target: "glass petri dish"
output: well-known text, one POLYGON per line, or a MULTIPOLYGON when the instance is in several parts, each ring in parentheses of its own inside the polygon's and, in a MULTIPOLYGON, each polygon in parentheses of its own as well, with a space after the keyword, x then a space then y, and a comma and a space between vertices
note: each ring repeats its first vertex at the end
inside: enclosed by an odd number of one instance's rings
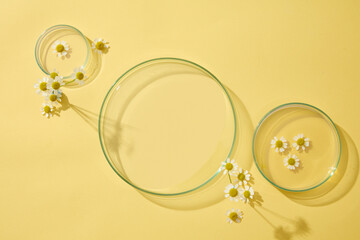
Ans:
POLYGON ((335 125, 328 115, 316 107, 303 103, 288 103, 275 108, 265 115, 256 128, 253 139, 253 157, 256 165, 262 175, 273 185, 283 190, 295 192, 300 192, 313 189, 321 185, 329 179, 335 171, 339 163, 341 152, 341 144, 339 134, 335 125), (279 138, 283 136, 288 142, 288 149, 283 153, 275 152, 274 148, 271 148, 271 141, 275 136, 279 138), (297 150, 291 145, 295 142, 294 137, 300 133, 304 134, 304 137, 310 138, 310 145, 305 151, 301 149, 297 150), (284 158, 290 154, 295 154, 300 160, 300 167, 293 171, 288 169, 284 164, 284 158))
POLYGON ((225 88, 214 75, 204 68, 197 64, 186 60, 175 58, 157 58, 138 64, 119 77, 107 93, 102 105, 100 112, 98 129, 101 146, 106 159, 114 171, 127 183, 137 189, 147 193, 170 196, 184 194, 200 188, 218 175, 221 162, 231 155, 236 135, 236 120, 233 105, 229 95, 225 88))
POLYGON ((56 25, 47 29, 41 34, 36 43, 35 50, 35 55, 36 61, 38 65, 43 72, 48 75, 55 69, 66 79, 70 78, 74 68, 82 67, 86 66, 91 48, 88 39, 77 29, 71 26, 67 25, 56 25), (64 41, 68 44, 70 48, 70 52, 67 57, 59 58, 53 51, 55 50, 51 47, 57 40, 64 41))

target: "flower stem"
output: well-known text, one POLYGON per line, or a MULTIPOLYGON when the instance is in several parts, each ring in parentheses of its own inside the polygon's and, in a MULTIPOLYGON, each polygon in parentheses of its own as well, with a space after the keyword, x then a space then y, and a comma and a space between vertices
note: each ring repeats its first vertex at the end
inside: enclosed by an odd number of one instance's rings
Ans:
POLYGON ((232 182, 229 172, 227 173, 229 174, 227 174, 229 178, 230 183, 232 184, 232 182))
POLYGON ((75 81, 75 79, 74 79, 70 81, 65 83, 65 85, 69 84, 75 81))

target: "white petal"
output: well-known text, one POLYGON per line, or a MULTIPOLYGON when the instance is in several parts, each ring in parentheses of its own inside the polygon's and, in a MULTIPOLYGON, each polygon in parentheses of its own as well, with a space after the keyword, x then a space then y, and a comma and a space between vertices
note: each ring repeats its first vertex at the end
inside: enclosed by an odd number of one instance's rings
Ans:
POLYGON ((305 146, 308 147, 309 147, 309 142, 305 142, 305 146))
POLYGON ((298 145, 295 143, 292 144, 294 148, 295 147, 298 145))
POLYGON ((298 147, 297 145, 296 150, 299 150, 299 146, 298 147))

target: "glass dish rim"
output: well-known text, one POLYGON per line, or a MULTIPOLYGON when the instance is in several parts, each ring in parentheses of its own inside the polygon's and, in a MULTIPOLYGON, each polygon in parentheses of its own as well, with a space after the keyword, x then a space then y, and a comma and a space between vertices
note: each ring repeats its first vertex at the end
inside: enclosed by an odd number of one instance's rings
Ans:
MULTIPOLYGON (((227 156, 226 159, 230 157, 233 151, 236 140, 237 132, 237 121, 236 114, 233 102, 228 92, 225 87, 212 73, 202 66, 191 61, 179 58, 171 57, 161 57, 159 58, 155 58, 144 61, 132 67, 126 71, 112 84, 110 88, 106 94, 102 103, 99 115, 98 126, 98 131, 100 143, 103 153, 108 163, 113 170, 121 179, 134 188, 141 191, 145 193, 151 194, 159 196, 177 196, 189 193, 199 189, 204 186, 216 177, 220 172, 220 168, 207 180, 198 186, 184 191, 172 193, 164 193, 152 191, 142 188, 134 184, 130 181, 121 175, 113 166, 109 158, 106 153, 105 147, 103 141, 101 127, 101 121, 105 107, 107 101, 110 94, 117 84, 119 82, 126 76, 133 71, 146 64, 149 63, 166 60, 171 61, 177 61, 192 65, 198 68, 208 74, 213 80, 219 84, 224 93, 225 93, 230 104, 234 121, 234 130, 231 147, 227 156)), ((221 161, 218 162, 221 163, 221 161)))
MULTIPOLYGON (((88 40, 86 36, 83 35, 81 31, 74 27, 70 25, 62 24, 57 24, 59 25, 54 25, 48 28, 41 33, 36 42, 35 49, 35 59, 37 64, 42 71, 43 72, 47 75, 50 75, 50 73, 45 70, 40 62, 39 55, 39 47, 45 35, 51 30, 55 28, 67 28, 73 30, 79 34, 84 40, 86 44, 87 50, 87 55, 84 64, 80 67, 85 67, 88 61, 90 53, 90 45, 88 40)), ((68 79, 71 78, 71 74, 67 76, 63 76, 64 79, 68 79)), ((74 66, 74 68, 76 67, 78 66, 74 66)))
POLYGON ((291 102, 283 104, 282 104, 272 109, 266 113, 264 117, 260 120, 257 126, 253 135, 252 148, 253 159, 257 168, 263 177, 274 186, 282 190, 284 190, 290 192, 303 192, 311 190, 316 188, 320 186, 326 182, 332 177, 338 166, 341 158, 342 146, 339 132, 335 124, 332 120, 325 112, 318 108, 310 104, 299 102, 291 102), (265 175, 260 168, 257 162, 255 155, 255 139, 258 131, 260 127, 266 118, 272 114, 272 113, 281 108, 290 105, 301 105, 312 108, 318 111, 322 114, 327 118, 334 128, 337 136, 339 147, 339 151, 338 158, 336 164, 334 168, 329 175, 323 181, 318 184, 314 186, 309 188, 296 190, 290 189, 285 188, 278 185, 269 179, 265 175))

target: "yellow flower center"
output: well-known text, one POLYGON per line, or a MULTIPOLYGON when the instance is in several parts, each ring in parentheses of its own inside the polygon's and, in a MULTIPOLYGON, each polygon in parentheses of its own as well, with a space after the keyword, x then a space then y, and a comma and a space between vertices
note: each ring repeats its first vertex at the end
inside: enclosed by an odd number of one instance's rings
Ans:
POLYGON ((54 90, 58 90, 60 87, 60 83, 58 82, 54 82, 52 83, 52 87, 54 90))
POLYGON ((39 86, 39 88, 42 92, 43 91, 47 90, 47 83, 45 82, 41 82, 39 86))
POLYGON ((245 174, 241 173, 238 174, 238 178, 240 181, 244 181, 245 179, 245 174))
POLYGON ((304 145, 305 141, 304 138, 299 138, 297 141, 297 145, 302 146, 300 145, 304 145))
POLYGON ((289 166, 290 165, 294 165, 296 161, 295 160, 294 158, 289 158, 288 161, 289 166))
POLYGON ((44 109, 45 114, 46 113, 50 113, 51 109, 49 106, 45 106, 44 109))
POLYGON ((49 96, 49 100, 53 102, 57 100, 57 95, 53 94, 52 94, 49 96))
POLYGON ((237 220, 238 216, 239 215, 235 212, 231 212, 229 215, 229 218, 233 221, 235 222, 237 220))
POLYGON ((53 73, 50 73, 50 77, 53 79, 55 79, 56 75, 57 76, 59 75, 55 72, 51 72, 53 73))
POLYGON ((82 80, 84 78, 84 74, 82 72, 78 72, 76 75, 76 78, 80 80, 82 80))
POLYGON ((245 191, 243 195, 244 195, 245 198, 249 198, 250 196, 250 192, 249 191, 245 191))
POLYGON ((60 44, 56 46, 56 50, 57 52, 61 52, 64 51, 65 48, 64 47, 62 44, 60 44))
POLYGON ((102 42, 97 42, 95 46, 97 48, 95 49, 102 50, 104 47, 104 43, 102 42))
POLYGON ((230 188, 229 195, 232 197, 236 197, 238 194, 238 190, 233 188, 231 190, 230 188))
POLYGON ((283 142, 281 140, 277 140, 275 144, 275 145, 277 148, 281 148, 283 146, 283 142))
POLYGON ((229 171, 233 169, 233 164, 232 163, 228 163, 225 165, 225 169, 229 171))

